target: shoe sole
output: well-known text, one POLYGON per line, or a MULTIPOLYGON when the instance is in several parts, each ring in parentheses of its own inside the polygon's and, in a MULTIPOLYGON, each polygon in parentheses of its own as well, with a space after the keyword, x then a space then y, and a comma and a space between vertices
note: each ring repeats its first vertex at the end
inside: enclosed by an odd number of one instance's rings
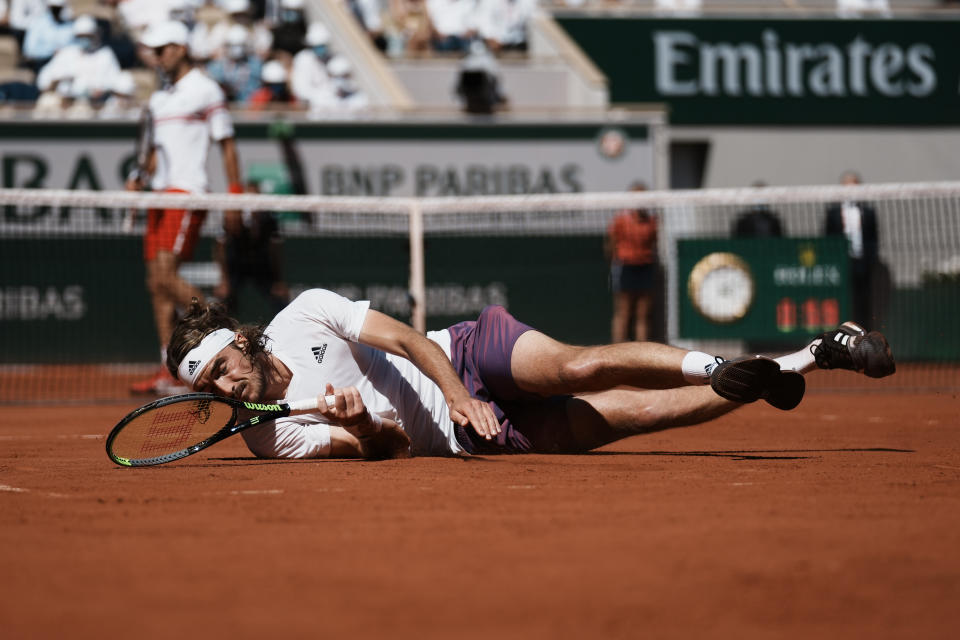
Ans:
POLYGON ((797 371, 781 371, 779 375, 775 377, 764 398, 770 405, 782 410, 790 410, 799 405, 805 393, 805 378, 797 371))
POLYGON ((896 369, 890 346, 883 334, 876 331, 871 331, 865 335, 857 345, 855 350, 863 352, 860 356, 864 362, 863 372, 867 377, 880 378, 894 374, 896 369))
POLYGON ((780 365, 772 359, 761 356, 746 356, 723 362, 715 368, 711 376, 711 386, 716 393, 724 398, 735 402, 748 403, 758 400, 768 391, 771 384, 780 373, 780 365))

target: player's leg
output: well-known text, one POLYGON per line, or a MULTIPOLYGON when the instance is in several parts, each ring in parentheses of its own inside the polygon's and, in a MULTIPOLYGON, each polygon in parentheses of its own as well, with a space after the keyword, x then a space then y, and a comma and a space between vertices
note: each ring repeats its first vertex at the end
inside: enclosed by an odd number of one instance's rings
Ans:
POLYGON ((652 296, 648 293, 634 293, 633 317, 634 339, 641 342, 648 340, 649 334, 649 320, 652 303, 652 296))
POLYGON ((584 450, 589 450, 629 436, 704 423, 744 406, 720 397, 705 387, 686 387, 676 389, 650 390, 616 389, 572 397, 566 402, 565 410, 572 439, 584 450))
MULTIPOLYGON (((520 335, 513 347, 511 362, 511 374, 519 389, 545 396, 604 390, 624 385, 649 389, 664 389, 684 386, 690 383, 683 376, 683 361, 689 352, 684 349, 652 342, 630 342, 597 346, 576 346, 563 343, 535 330, 529 330, 520 335)), ((716 364, 716 359, 705 355, 704 367, 716 364)), ((704 383, 710 379, 705 375, 704 383)))
POLYGON ((624 291, 615 291, 613 295, 613 314, 611 322, 611 342, 617 343, 629 341, 630 314, 631 306, 631 293, 624 291))

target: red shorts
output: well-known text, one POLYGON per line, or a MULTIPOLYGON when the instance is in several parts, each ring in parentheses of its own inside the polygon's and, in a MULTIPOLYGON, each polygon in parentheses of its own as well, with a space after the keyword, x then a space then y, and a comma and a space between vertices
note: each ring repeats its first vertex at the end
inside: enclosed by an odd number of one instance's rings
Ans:
MULTIPOLYGON (((163 250, 170 251, 182 260, 188 260, 192 257, 192 253, 207 213, 206 211, 197 211, 170 209, 150 209, 148 213, 146 234, 144 240, 144 257, 148 262, 154 259, 159 251, 163 250)), ((174 188, 167 188, 164 193, 187 193, 186 191, 174 188)))

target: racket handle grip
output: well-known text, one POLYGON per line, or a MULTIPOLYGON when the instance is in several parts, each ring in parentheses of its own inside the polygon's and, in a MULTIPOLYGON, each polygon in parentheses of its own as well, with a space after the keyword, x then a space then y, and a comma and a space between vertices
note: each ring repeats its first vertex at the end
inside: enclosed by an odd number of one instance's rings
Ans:
MULTIPOLYGON (((286 402, 290 407, 291 413, 306 412, 317 409, 319 405, 317 397, 315 397, 310 399, 297 400, 286 402)), ((331 395, 325 396, 325 400, 328 405, 332 405, 335 401, 335 397, 331 395)))

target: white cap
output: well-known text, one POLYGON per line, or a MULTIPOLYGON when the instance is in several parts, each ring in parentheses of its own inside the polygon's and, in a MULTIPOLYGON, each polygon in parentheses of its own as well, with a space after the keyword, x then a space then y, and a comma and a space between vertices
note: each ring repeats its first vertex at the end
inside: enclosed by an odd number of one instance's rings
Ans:
POLYGON ((304 6, 304 0, 281 0, 280 4, 281 8, 292 9, 302 9, 304 6))
POLYGON ((248 41, 250 34, 244 26, 235 23, 234 25, 230 26, 226 35, 226 41, 228 45, 240 45, 244 44, 248 41))
POLYGON ((188 29, 182 22, 176 21, 164 21, 151 24, 145 31, 141 37, 141 43, 148 47, 154 48, 161 47, 168 44, 174 44, 183 46, 187 46, 189 35, 188 29))
POLYGON ((330 75, 334 77, 346 76, 350 74, 352 70, 352 66, 348 59, 341 55, 336 55, 327 62, 327 70, 330 75))
POLYGON ((97 32, 97 25, 95 19, 89 15, 81 15, 73 22, 72 31, 74 35, 95 35, 97 32))
POLYGON ((306 44, 311 47, 327 44, 330 38, 330 32, 324 23, 320 22, 314 22, 310 24, 306 33, 305 40, 306 44))
POLYGON ((136 90, 135 82, 132 74, 128 71, 121 71, 116 77, 111 90, 115 93, 123 95, 133 95, 136 90))
POLYGON ((265 63, 262 68, 261 75, 262 81, 266 83, 278 83, 285 82, 287 78, 287 72, 282 63, 276 60, 272 60, 265 63))
POLYGON ((250 4, 249 0, 224 0, 221 5, 223 10, 227 13, 231 14, 236 13, 243 13, 250 10, 250 4))

